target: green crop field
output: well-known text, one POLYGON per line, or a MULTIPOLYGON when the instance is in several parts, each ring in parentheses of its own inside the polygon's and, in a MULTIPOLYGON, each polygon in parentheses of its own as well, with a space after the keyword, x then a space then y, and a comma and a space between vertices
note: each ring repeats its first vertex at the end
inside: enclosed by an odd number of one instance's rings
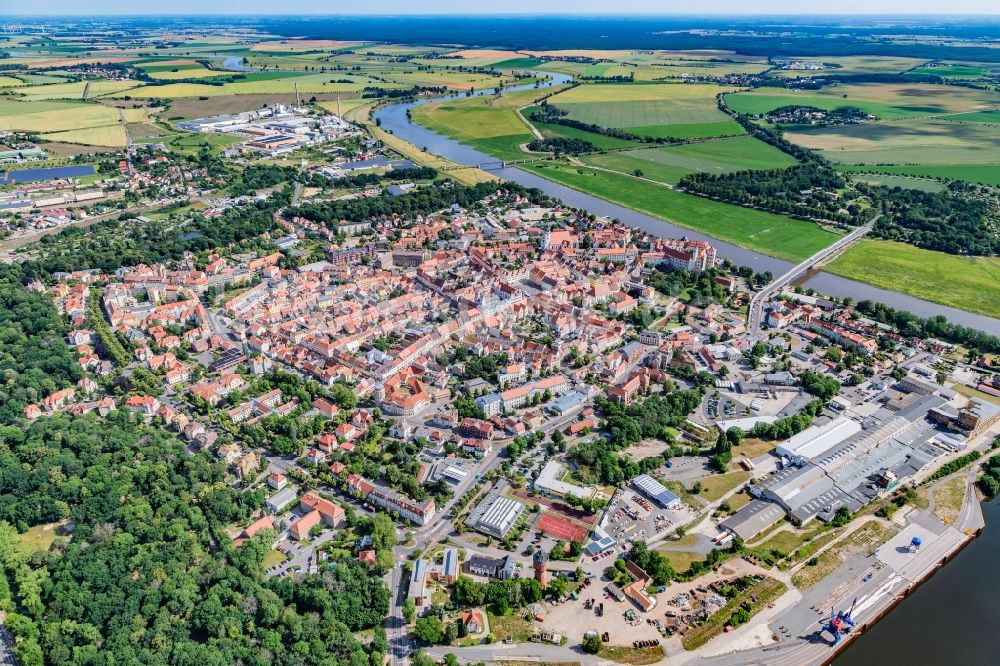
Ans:
POLYGON ((856 173, 851 176, 853 180, 867 183, 873 185, 878 185, 888 187, 897 187, 918 190, 928 192, 939 192, 946 189, 946 184, 934 179, 924 178, 902 175, 889 175, 856 173))
POLYGON ((724 173, 744 169, 759 169, 782 168, 794 164, 794 160, 784 153, 749 136, 741 136, 673 146, 650 148, 622 153, 588 156, 585 160, 588 164, 630 173, 641 168, 644 177, 668 183, 675 183, 684 175, 694 172, 724 173))
POLYGON ((838 165, 837 170, 848 172, 885 173, 895 175, 910 175, 929 178, 942 178, 948 180, 961 180, 974 183, 981 183, 987 185, 1000 186, 1000 163, 992 164, 945 164, 925 166, 919 165, 868 166, 864 165, 838 165))
POLYGON ((157 64, 143 65, 142 68, 152 78, 159 80, 169 80, 216 77, 226 74, 224 72, 209 70, 199 63, 192 61, 188 62, 178 61, 174 64, 157 64))
POLYGON ((880 119, 889 120, 922 116, 990 110, 1000 105, 1000 95, 991 91, 926 84, 859 84, 851 85, 835 84, 819 90, 785 91, 779 93, 765 87, 751 92, 726 95, 727 105, 736 112, 760 115, 782 106, 791 105, 808 105, 824 109, 832 109, 843 106, 851 106, 873 114, 880 119))
POLYGON ((1000 110, 993 110, 989 111, 984 111, 960 114, 947 116, 947 119, 954 122, 968 122, 977 123, 1000 124, 1000 110))
POLYGON ((525 169, 565 185, 650 214, 678 225, 698 230, 725 241, 779 258, 796 261, 802 260, 836 241, 838 236, 811 223, 718 202, 673 190, 632 177, 564 164, 551 163, 526 165, 525 169))
POLYGON ((638 147, 642 145, 638 142, 627 140, 556 124, 528 121, 546 137, 559 137, 586 140, 599 149, 614 149, 628 147, 638 147))
POLYGON ((714 95, 727 89, 712 85, 656 84, 590 84, 576 87, 552 97, 549 101, 568 112, 571 119, 606 127, 623 128, 640 135, 662 137, 699 138, 742 134, 742 129, 717 108, 714 95))
POLYGON ((1000 157, 1000 125, 977 123, 958 123, 942 118, 927 119, 921 118, 888 123, 869 123, 810 129, 785 134, 786 138, 800 145, 822 151, 832 161, 851 164, 948 164, 996 162, 1000 157))
POLYGON ((376 85, 389 88, 406 87, 407 84, 376 82, 364 76, 346 75, 340 72, 331 72, 320 74, 301 74, 282 72, 253 72, 247 74, 245 80, 217 85, 205 83, 172 83, 160 86, 146 86, 109 96, 120 97, 127 95, 134 97, 167 99, 189 97, 209 97, 248 94, 286 94, 298 92, 302 95, 320 93, 355 93, 356 97, 366 85, 376 85), (337 83, 341 80, 349 80, 353 83, 337 83))
POLYGON ((808 57, 796 58, 781 56, 780 60, 814 64, 824 67, 819 70, 774 70, 773 74, 780 77, 820 76, 827 75, 866 74, 899 74, 924 64, 925 60, 914 58, 881 56, 808 57))
POLYGON ((534 138, 525 122, 518 117, 515 109, 531 104, 546 92, 531 89, 507 94, 499 98, 477 97, 425 104, 413 109, 411 115, 413 121, 503 159, 514 159, 526 157, 520 149, 520 145, 529 142, 534 138))
POLYGON ((985 68, 980 66, 963 64, 944 64, 940 65, 920 67, 913 70, 911 73, 916 74, 938 76, 944 78, 950 78, 973 79, 985 77, 990 72, 985 68))
POLYGON ((64 83, 57 83, 46 85, 35 85, 27 87, 17 88, 13 92, 23 96, 22 100, 33 101, 52 99, 82 99, 85 91, 88 99, 92 99, 136 88, 142 85, 136 81, 116 81, 95 80, 64 83))
POLYGON ((909 294, 922 299, 994 317, 1000 317, 1000 257, 965 257, 920 249, 908 244, 873 240, 862 240, 824 268, 830 272, 886 289, 909 294))

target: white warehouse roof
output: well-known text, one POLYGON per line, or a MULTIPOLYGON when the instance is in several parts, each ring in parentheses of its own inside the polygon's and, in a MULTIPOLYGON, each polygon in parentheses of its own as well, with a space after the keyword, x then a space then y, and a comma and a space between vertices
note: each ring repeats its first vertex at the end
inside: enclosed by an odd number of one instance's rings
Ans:
POLYGON ((795 435, 785 442, 777 447, 776 452, 780 455, 805 460, 813 459, 822 455, 841 442, 861 431, 861 423, 847 417, 841 416, 821 426, 813 426, 795 435))

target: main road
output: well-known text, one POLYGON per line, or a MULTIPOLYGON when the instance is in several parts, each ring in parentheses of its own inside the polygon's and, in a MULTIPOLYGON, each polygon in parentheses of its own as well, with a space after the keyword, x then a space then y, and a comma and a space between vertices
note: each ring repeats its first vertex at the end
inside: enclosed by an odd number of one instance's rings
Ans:
POLYGON ((881 215, 876 215, 872 220, 863 226, 857 228, 830 246, 820 251, 798 264, 756 293, 749 306, 748 317, 748 331, 752 339, 759 338, 764 314, 764 306, 777 292, 810 269, 838 254, 868 233, 881 215))

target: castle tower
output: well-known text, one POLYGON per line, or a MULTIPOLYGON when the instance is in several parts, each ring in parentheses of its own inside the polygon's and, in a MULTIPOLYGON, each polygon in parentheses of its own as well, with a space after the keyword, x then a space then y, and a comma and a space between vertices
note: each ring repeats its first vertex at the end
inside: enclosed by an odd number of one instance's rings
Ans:
POLYGON ((543 550, 536 550, 533 556, 533 565, 535 577, 543 590, 547 588, 547 574, 548 556, 543 550))

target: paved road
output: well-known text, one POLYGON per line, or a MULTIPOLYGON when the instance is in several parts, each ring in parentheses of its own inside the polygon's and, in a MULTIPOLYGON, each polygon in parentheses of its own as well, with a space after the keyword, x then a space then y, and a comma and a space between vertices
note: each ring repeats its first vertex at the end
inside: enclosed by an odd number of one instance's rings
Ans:
POLYGON ((484 662, 507 659, 513 661, 563 663, 576 662, 590 666, 609 665, 614 663, 593 655, 585 653, 578 649, 544 644, 526 643, 506 645, 501 644, 463 648, 436 647, 426 650, 427 654, 439 658, 451 652, 462 662, 484 662))
POLYGON ((764 306, 772 297, 776 293, 811 268, 837 254, 867 234, 881 215, 877 215, 869 223, 856 229, 833 244, 817 253, 795 266, 787 272, 774 280, 755 295, 750 304, 749 311, 748 331, 752 339, 760 337, 764 306))
MULTIPOLYGON (((11 633, 0 622, 0 666, 17 666, 17 662, 13 653, 14 639, 11 633)), ((0 611, 0 620, 2 620, 3 613, 0 611)))

